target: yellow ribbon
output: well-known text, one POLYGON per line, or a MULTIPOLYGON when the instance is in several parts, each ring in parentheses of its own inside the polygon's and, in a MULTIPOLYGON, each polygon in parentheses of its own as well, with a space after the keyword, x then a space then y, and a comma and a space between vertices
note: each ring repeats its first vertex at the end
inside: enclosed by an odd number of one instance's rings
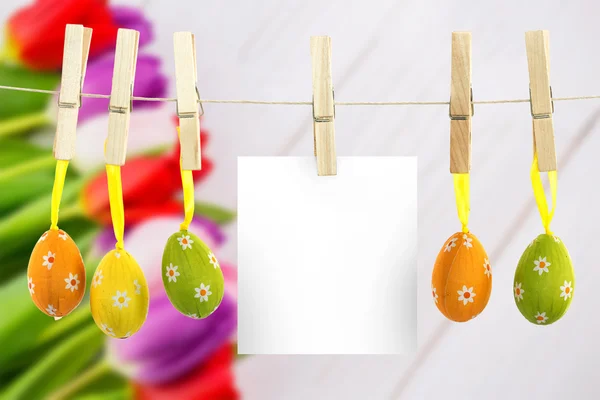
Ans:
POLYGON ((550 224, 553 218, 556 206, 557 182, 557 171, 548 171, 548 177, 551 194, 552 207, 549 211, 540 172, 539 171, 537 154, 534 154, 534 158, 531 169, 531 180, 535 198, 546 234, 552 235, 552 231, 550 229, 550 224))
MULTIPOLYGON (((180 161, 180 170, 181 174, 183 191, 184 203, 184 221, 180 225, 180 230, 188 230, 189 226, 193 219, 195 206, 194 187, 193 172, 190 170, 183 170, 181 166, 181 159, 180 161)), ((180 136, 180 129, 181 128, 177 127, 178 136, 180 136)))
POLYGON ((181 169, 182 184, 183 188, 184 205, 185 215, 183 223, 179 226, 181 230, 187 230, 192 220, 194 213, 195 200, 194 197, 194 189, 193 172, 189 170, 185 170, 181 169))
POLYGON ((120 250, 124 248, 123 240, 124 232, 124 210, 122 189, 121 174, 120 166, 107 164, 106 167, 108 184, 109 198, 112 222, 116 240, 117 239, 116 248, 120 250))
POLYGON ((462 225, 462 232, 469 233, 468 223, 470 208, 470 177, 469 173, 464 173, 462 174, 453 174, 454 187, 458 214, 459 219, 462 225))
POLYGON ((58 219, 60 204, 64 187, 65 180, 66 174, 68 168, 69 162, 68 160, 57 160, 55 172, 55 178, 53 186, 52 196, 51 203, 51 230, 58 230, 58 219))

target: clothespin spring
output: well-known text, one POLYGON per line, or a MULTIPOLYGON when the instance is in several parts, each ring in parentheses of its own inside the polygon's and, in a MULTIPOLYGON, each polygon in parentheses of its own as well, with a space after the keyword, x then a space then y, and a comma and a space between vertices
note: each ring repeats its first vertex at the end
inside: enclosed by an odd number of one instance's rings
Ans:
POLYGON ((530 108, 530 112, 532 116, 533 119, 544 119, 551 118, 555 110, 554 107, 554 103, 552 91, 552 86, 549 86, 551 102, 551 108, 552 106, 551 112, 550 114, 546 113, 536 114, 533 110, 533 103, 531 99, 531 88, 529 88, 530 108))

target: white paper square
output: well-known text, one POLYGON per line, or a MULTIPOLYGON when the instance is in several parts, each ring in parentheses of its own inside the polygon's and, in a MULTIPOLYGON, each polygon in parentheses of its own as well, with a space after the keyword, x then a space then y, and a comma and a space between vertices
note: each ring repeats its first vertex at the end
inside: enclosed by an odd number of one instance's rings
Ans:
POLYGON ((329 177, 318 177, 314 157, 238 157, 238 350, 240 354, 395 354, 411 352, 416 349, 417 191, 417 157, 337 157, 338 175, 329 177))

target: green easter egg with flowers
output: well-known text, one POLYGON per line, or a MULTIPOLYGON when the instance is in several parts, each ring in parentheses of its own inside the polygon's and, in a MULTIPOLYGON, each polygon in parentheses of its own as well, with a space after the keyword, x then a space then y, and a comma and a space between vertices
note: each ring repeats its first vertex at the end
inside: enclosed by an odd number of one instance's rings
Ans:
POLYGON ((162 260, 162 276, 164 287, 171 302, 178 311, 191 318, 199 319, 207 317, 217 309, 223 297, 224 291, 224 278, 219 263, 214 254, 197 236, 185 229, 170 236, 165 247, 162 260))
POLYGON ((541 234, 528 246, 519 261, 515 274, 513 288, 514 299, 519 310, 526 319, 537 325, 548 325, 557 321, 566 313, 572 300, 575 283, 574 269, 567 249, 561 240, 556 236, 545 234, 541 234))

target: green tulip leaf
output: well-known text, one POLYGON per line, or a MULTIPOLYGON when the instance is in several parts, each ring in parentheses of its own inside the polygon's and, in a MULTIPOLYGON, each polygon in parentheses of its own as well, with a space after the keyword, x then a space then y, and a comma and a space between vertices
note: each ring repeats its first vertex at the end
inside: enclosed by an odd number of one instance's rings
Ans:
POLYGON ((224 225, 234 220, 237 216, 236 212, 222 207, 215 204, 203 202, 195 202, 195 215, 203 217, 208 219, 220 225, 224 225))
POLYGON ((19 162, 7 168, 0 169, 0 184, 2 184, 6 181, 39 171, 54 171, 56 160, 52 155, 45 155, 23 162, 19 162))
MULTIPOLYGON (((34 71, 18 66, 0 63, 0 85, 6 86, 21 87, 50 90, 56 90, 60 81, 60 75, 57 73, 45 73, 38 71, 34 71)), ((6 90, 2 90, 2 107, 0 107, 0 120, 10 118, 28 113, 45 110, 54 95, 40 93, 6 90)))
MULTIPOLYGON (((11 347, 6 345, 0 353, 0 382, 5 381, 5 376, 31 363, 50 342, 57 342, 92 320, 88 302, 83 303, 71 314, 58 321, 55 321, 38 310, 31 299, 27 290, 27 276, 25 272, 0 287, 0 303, 6 306, 0 319, 0 343, 11 343, 11 347)), ((98 231, 94 230, 76 240, 85 255, 89 249, 98 231)), ((89 287, 95 269, 99 261, 93 258, 85 257, 87 287, 89 287)), ((26 269, 27 262, 24 263, 26 269)))
POLYGON ((17 177, 4 180, 0 179, 0 193, 3 193, 0 197, 0 216, 9 212, 41 196, 51 193, 53 185, 54 173, 49 171, 41 171, 41 172, 17 177))
POLYGON ((89 393, 79 394, 75 397, 71 397, 72 399, 81 400, 129 400, 133 398, 133 390, 129 387, 123 387, 125 388, 108 391, 103 391, 96 393, 89 393))
POLYGON ((62 386, 72 381, 98 354, 103 347, 104 335, 93 323, 66 339, 53 346, 48 346, 46 353, 7 387, 0 395, 0 399, 14 400, 45 399, 48 395, 62 386))
POLYGON ((50 154, 49 150, 36 145, 27 141, 19 139, 4 139, 0 141, 0 171, 3 171, 4 167, 10 166, 32 159, 50 154))
MULTIPOLYGON (((45 325, 40 327, 36 338, 31 338, 29 344, 22 342, 21 351, 13 356, 11 360, 7 362, 0 373, 0 381, 10 381, 11 377, 19 374, 38 360, 40 355, 47 351, 48 347, 60 342, 82 328, 93 322, 87 301, 78 307, 75 311, 58 321, 54 321, 50 318, 46 318, 47 321, 45 325)), ((31 302, 30 298, 23 301, 31 302)), ((36 308, 35 312, 40 313, 36 308)))
MULTIPOLYGON (((7 283, 16 278, 20 273, 24 273, 27 269, 30 256, 31 255, 24 252, 20 252, 19 254, 7 257, 0 262, 2 266, 0 269, 0 285, 7 283)), ((21 290, 25 291, 27 286, 22 286, 21 290)))
POLYGON ((41 330, 53 321, 52 319, 39 311, 29 297, 27 289, 27 280, 26 273, 0 287, 0 304, 3 304, 2 318, 0 318, 0 343, 9 344, 2 346, 2 351, 0 351, 0 371, 4 371, 8 369, 9 361, 17 355, 28 348, 30 344, 35 342, 41 330))
MULTIPOLYGON (((0 222, 0 254, 0 260, 19 251, 31 250, 42 233, 47 230, 50 224, 50 211, 51 193, 47 195, 29 203, 8 215, 3 218, 0 222)), ((81 215, 82 211, 80 205, 76 200, 83 183, 82 179, 75 182, 69 181, 65 183, 61 204, 63 204, 60 215, 61 221, 74 215, 81 215)))
MULTIPOLYGON (((110 399, 119 400, 132 399, 132 389, 128 381, 118 373, 111 370, 106 369, 90 379, 85 377, 86 371, 82 377, 85 382, 74 382, 79 387, 83 385, 80 389, 72 388, 71 393, 64 397, 67 399, 105 400, 110 399)), ((96 364, 87 372, 94 372, 94 369, 102 368, 103 366, 96 364)))
POLYGON ((0 138, 14 136, 31 132, 36 129, 49 126, 55 122, 47 111, 40 111, 36 112, 25 114, 10 118, 0 118, 0 138))

